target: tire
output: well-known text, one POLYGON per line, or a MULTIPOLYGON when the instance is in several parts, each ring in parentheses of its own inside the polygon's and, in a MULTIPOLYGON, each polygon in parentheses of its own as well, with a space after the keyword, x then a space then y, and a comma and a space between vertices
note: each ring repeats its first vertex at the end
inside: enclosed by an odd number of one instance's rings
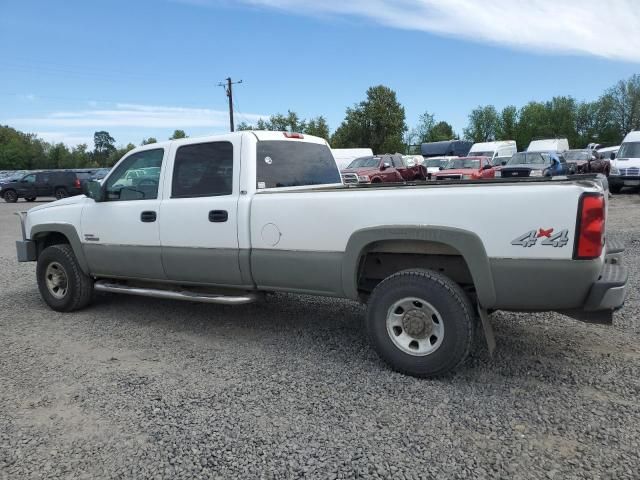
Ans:
POLYGON ((39 256, 36 271, 38 287, 43 300, 55 311, 70 312, 84 308, 91 302, 93 291, 93 280, 83 272, 79 265, 70 245, 66 244, 59 244, 45 248, 39 256))
POLYGON ((25 197, 25 201, 30 202, 34 202, 36 199, 36 197, 25 197))
POLYGON ((369 299, 366 322, 368 337, 379 356, 395 370, 404 374, 422 378, 440 376, 456 369, 468 356, 474 336, 475 314, 472 304, 460 286, 445 276, 429 270, 399 272, 382 281, 373 291, 369 299))
POLYGON ((617 185, 615 186, 609 185, 609 189, 611 193, 615 194, 619 194, 621 192, 622 188, 622 186, 617 185))
POLYGON ((3 197, 6 203, 16 203, 18 199, 18 197, 17 193, 13 190, 8 190, 3 193, 3 197))
POLYGON ((61 187, 59 188, 57 188, 54 193, 55 198, 58 200, 68 197, 68 193, 66 189, 61 187))

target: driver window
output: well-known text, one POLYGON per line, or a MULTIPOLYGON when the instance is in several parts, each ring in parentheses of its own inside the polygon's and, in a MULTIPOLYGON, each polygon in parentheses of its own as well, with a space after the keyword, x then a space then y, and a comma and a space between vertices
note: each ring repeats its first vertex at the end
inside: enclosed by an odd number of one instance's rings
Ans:
POLYGON ((126 158, 109 177, 105 185, 106 199, 110 201, 146 200, 157 198, 161 167, 164 153, 164 149, 154 149, 152 150, 147 150, 136 153, 126 158))
POLYGON ((35 174, 30 174, 32 175, 28 175, 24 177, 23 176, 23 181, 29 183, 35 183, 35 174))

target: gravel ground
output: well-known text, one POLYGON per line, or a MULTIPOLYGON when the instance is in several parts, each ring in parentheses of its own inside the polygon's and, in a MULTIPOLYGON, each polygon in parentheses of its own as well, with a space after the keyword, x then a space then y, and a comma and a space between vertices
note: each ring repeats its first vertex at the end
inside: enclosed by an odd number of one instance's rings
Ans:
POLYGON ((480 342, 466 365, 456 374, 442 380, 418 380, 390 372, 367 345, 362 327, 363 307, 348 301, 278 294, 259 304, 233 307, 186 303, 124 296, 103 296, 87 310, 71 314, 54 313, 41 302, 34 278, 34 264, 17 264, 13 244, 20 232, 13 213, 27 205, 0 205, 0 478, 326 478, 545 478, 640 478, 640 323, 638 317, 640 197, 627 193, 611 200, 609 230, 627 243, 626 262, 631 269, 629 300, 612 327, 583 324, 557 314, 493 314, 498 350, 492 359, 480 342))

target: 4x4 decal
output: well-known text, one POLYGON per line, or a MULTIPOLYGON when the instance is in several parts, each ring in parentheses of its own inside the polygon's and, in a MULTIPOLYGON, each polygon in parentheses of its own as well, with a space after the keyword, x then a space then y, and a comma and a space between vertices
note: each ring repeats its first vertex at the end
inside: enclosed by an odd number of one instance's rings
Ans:
POLYGON ((544 238, 540 244, 544 246, 563 247, 568 244, 569 240, 568 235, 568 229, 564 229, 554 234, 554 228, 545 229, 540 227, 538 230, 532 230, 514 239, 511 243, 511 245, 527 248, 532 247, 537 244, 538 240, 544 238))

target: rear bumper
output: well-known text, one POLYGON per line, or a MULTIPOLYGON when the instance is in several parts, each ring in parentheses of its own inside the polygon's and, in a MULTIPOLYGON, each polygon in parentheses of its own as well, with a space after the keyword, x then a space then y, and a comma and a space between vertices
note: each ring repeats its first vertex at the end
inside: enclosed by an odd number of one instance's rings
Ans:
POLYGON ((607 242, 607 251, 604 265, 596 282, 592 284, 588 295, 581 309, 563 311, 559 312, 586 322, 608 324, 612 323, 614 311, 620 309, 625 302, 628 277, 628 269, 621 264, 624 247, 621 242, 612 240, 607 242))

